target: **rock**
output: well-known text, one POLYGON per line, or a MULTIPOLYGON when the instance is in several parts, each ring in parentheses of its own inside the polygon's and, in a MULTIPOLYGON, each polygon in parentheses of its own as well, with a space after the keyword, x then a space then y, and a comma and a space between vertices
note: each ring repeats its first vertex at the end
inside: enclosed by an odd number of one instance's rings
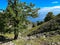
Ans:
POLYGON ((28 43, 27 43, 26 45, 33 45, 28 43))
POLYGON ((52 45, 55 45, 54 41, 53 43, 52 41, 52 45))
POLYGON ((58 45, 60 45, 60 42, 57 42, 58 45))
POLYGON ((30 39, 32 39, 32 40, 36 38, 37 37, 31 36, 30 35, 30 39))
POLYGON ((8 43, 4 43, 1 45, 15 45, 15 44, 11 42, 6 42, 8 43))
POLYGON ((46 38, 46 36, 44 35, 41 37, 46 38))

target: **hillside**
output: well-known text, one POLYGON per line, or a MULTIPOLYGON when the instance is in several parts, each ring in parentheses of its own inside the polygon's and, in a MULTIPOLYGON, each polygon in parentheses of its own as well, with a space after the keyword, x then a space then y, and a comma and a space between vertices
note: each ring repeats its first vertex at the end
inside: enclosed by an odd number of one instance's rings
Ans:
POLYGON ((31 29, 25 32, 24 35, 34 35, 40 33, 48 32, 55 31, 59 32, 60 28, 60 18, 59 17, 55 17, 55 18, 50 20, 50 21, 44 23, 31 29))
POLYGON ((28 35, 34 35, 40 33, 42 33, 47 32, 45 33, 50 32, 55 32, 56 34, 56 32, 60 34, 60 18, 57 18, 57 17, 53 19, 40 25, 37 27, 39 28, 35 27, 36 28, 38 28, 34 31, 30 34, 28 35))

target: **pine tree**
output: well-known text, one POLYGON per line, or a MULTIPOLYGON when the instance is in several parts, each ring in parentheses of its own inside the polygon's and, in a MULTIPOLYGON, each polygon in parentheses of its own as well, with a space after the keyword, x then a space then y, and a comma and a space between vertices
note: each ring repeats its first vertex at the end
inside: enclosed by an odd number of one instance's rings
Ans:
POLYGON ((38 10, 39 10, 39 8, 36 9, 34 8, 34 4, 31 3, 29 5, 26 2, 19 2, 19 0, 8 0, 8 5, 5 12, 6 12, 7 18, 8 20, 7 21, 9 22, 7 24, 6 26, 7 27, 6 30, 10 31, 11 32, 10 30, 14 31, 14 34, 15 36, 14 36, 14 39, 17 39, 19 31, 21 31, 23 28, 26 28, 26 24, 24 24, 24 22, 27 23, 29 21, 27 19, 28 16, 31 16, 34 17, 34 18, 38 16, 38 10), (8 26, 8 27, 7 26, 8 26))
POLYGON ((54 16, 52 12, 48 12, 48 13, 45 18, 44 21, 46 22, 54 18, 54 16))
POLYGON ((55 17, 60 17, 60 12, 59 14, 55 17))

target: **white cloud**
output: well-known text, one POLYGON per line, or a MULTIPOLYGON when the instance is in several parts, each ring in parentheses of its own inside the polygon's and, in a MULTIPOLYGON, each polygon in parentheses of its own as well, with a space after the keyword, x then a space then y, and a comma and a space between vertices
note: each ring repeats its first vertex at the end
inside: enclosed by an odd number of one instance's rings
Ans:
POLYGON ((47 13, 49 12, 53 12, 54 15, 56 15, 60 13, 60 6, 55 6, 51 7, 45 7, 41 8, 38 12, 39 13, 39 17, 37 18, 41 18, 44 19, 47 13))
POLYGON ((60 13, 60 6, 54 6, 52 7, 44 7, 39 10, 38 13, 43 12, 49 12, 52 11, 50 12, 59 11, 60 13))
POLYGON ((60 3, 57 1, 53 1, 55 2, 51 2, 54 4, 60 3))
POLYGON ((60 13, 60 6, 54 6, 52 7, 44 7, 39 10, 38 13, 39 16, 36 18, 30 18, 31 21, 34 22, 38 21, 43 20, 48 12, 53 12, 54 15, 56 15, 60 13))

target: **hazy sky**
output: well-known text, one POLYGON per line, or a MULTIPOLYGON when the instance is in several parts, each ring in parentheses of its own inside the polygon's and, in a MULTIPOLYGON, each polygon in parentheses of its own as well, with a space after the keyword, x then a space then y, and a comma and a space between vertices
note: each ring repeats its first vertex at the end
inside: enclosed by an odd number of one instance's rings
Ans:
MULTIPOLYGON (((43 20, 44 19, 48 11, 49 13, 50 11, 54 13, 55 15, 59 13, 60 13, 60 0, 21 0, 21 2, 25 2, 30 3, 31 1, 34 5, 35 3, 35 7, 40 8, 42 8, 38 11, 39 15, 37 18, 34 19, 32 18, 29 19, 33 19, 30 21, 36 22, 34 21, 43 20)), ((6 9, 7 5, 7 0, 0 0, 0 9, 6 9)))

